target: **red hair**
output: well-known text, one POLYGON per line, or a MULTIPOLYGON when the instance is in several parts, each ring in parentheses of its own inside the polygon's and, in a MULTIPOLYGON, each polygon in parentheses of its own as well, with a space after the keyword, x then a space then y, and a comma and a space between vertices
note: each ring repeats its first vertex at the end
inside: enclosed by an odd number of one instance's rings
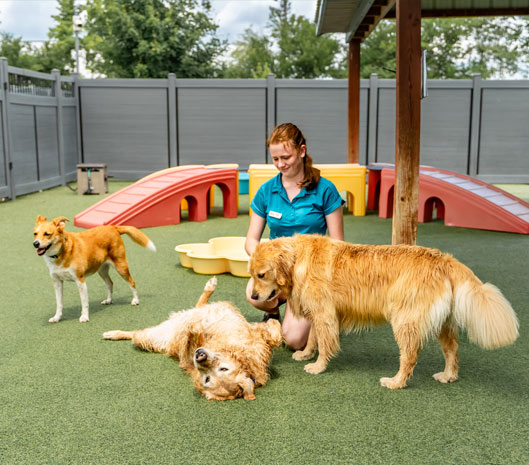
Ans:
MULTIPOLYGON (((267 142, 267 148, 272 144, 285 143, 290 144, 297 152, 299 154, 304 144, 306 148, 306 140, 300 129, 292 123, 284 123, 275 127, 270 136, 267 142)), ((304 178, 299 184, 300 188, 312 189, 316 187, 320 179, 320 172, 317 168, 313 167, 313 161, 311 156, 306 152, 303 158, 304 170, 304 178)))

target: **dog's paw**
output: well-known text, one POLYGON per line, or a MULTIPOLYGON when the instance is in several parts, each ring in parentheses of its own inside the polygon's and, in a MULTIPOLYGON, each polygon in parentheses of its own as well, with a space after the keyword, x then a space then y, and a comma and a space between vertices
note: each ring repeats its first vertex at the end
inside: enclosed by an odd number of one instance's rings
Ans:
POLYGON ((103 305, 107 305, 112 304, 112 299, 110 298, 108 298, 104 300, 100 303, 103 305))
POLYGON ((390 389, 400 389, 405 387, 406 385, 407 384, 403 383, 396 382, 394 378, 389 378, 385 377, 380 379, 380 382, 382 386, 387 388, 390 389))
POLYGON ((81 323, 88 322, 89 320, 89 319, 88 315, 82 315, 79 320, 81 323))
POLYGON ((304 370, 308 373, 313 374, 318 374, 323 372, 326 368, 326 366, 317 362, 313 363, 307 364, 304 366, 304 370))
POLYGON ((440 372, 433 375, 433 378, 437 381, 441 383, 450 383, 455 381, 458 379, 457 375, 451 375, 447 374, 444 372, 440 372))
POLYGON ((298 350, 292 354, 292 358, 297 361, 304 361, 312 359, 314 357, 315 353, 304 353, 306 352, 302 350, 298 350))
POLYGON ((51 318, 47 321, 50 323, 55 323, 59 322, 61 317, 59 316, 55 316, 51 318))
POLYGON ((217 278, 218 277, 214 276, 213 277, 209 279, 204 288, 204 291, 212 292, 216 289, 217 283, 217 278))
POLYGON ((138 298, 136 297, 132 299, 131 304, 131 305, 136 306, 140 304, 138 303, 140 303, 138 298))
POLYGON ((115 340, 117 339, 117 335, 119 331, 115 330, 113 331, 108 331, 103 333, 103 339, 110 340, 115 340))

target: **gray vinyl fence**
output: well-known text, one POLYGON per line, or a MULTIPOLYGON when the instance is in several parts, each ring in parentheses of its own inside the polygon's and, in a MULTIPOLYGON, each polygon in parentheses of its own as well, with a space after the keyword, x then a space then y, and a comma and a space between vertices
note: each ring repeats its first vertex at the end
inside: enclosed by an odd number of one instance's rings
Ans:
POLYGON ((79 160, 80 148, 78 142, 78 107, 77 98, 73 96, 74 83, 75 77, 61 77, 58 71, 48 74, 35 72, 9 66, 6 59, 1 58, 0 66, 0 198, 15 198, 16 196, 63 184, 76 178, 76 165, 79 160))
MULTIPOLYGON (((272 76, 259 80, 179 79, 172 75, 165 79, 79 79, 75 77, 62 77, 56 72, 49 75, 8 67, 4 58, 1 63, 0 83, 1 128, 0 135, 0 197, 13 197, 75 180, 76 163, 107 163, 110 176, 122 179, 134 179, 171 166, 193 164, 236 163, 244 170, 252 163, 269 163, 265 142, 272 128, 280 122, 292 121, 302 129, 308 139, 308 148, 317 163, 342 163, 346 161, 347 135, 347 80, 282 80, 272 76)), ((472 80, 428 81, 429 96, 422 101, 421 122, 421 163, 470 175, 489 182, 529 183, 529 81, 488 81, 476 76, 472 80)), ((374 75, 361 81, 360 114, 360 163, 393 162, 395 147, 395 80, 380 80, 374 75)))

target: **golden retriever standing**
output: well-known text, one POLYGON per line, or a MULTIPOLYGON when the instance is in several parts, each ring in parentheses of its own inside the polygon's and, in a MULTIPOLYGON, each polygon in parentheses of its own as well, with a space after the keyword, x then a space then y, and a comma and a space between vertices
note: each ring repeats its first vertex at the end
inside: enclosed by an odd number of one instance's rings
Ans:
POLYGON ((170 314, 169 319, 157 326, 135 331, 110 331, 103 334, 104 339, 116 340, 129 339, 139 348, 150 351, 167 354, 180 362, 180 366, 191 376, 198 392, 209 400, 231 400, 241 397, 247 400, 255 399, 254 388, 265 385, 269 379, 268 367, 272 354, 272 348, 279 346, 282 342, 281 326, 277 320, 271 320, 265 323, 248 323, 242 314, 229 302, 207 303, 217 284, 215 276, 208 281, 195 308, 170 314))
POLYGON ((489 350, 513 343, 518 335, 518 320, 510 304, 494 285, 482 283, 471 270, 452 257, 437 250, 418 246, 355 245, 316 235, 299 235, 292 237, 279 238, 259 244, 250 259, 249 267, 254 283, 252 298, 263 301, 274 298, 279 292, 288 297, 293 314, 308 318, 312 325, 305 350, 295 352, 292 357, 297 360, 309 360, 319 351, 316 362, 305 365, 305 371, 314 374, 324 372, 331 357, 339 351, 339 330, 347 332, 386 322, 391 324, 400 352, 400 369, 393 378, 381 378, 381 385, 391 389, 403 388, 413 372, 420 349, 430 335, 438 337, 445 359, 445 370, 433 376, 438 381, 444 383, 456 381, 458 374, 458 326, 467 330, 470 340, 489 350))
POLYGON ((88 295, 85 277, 98 272, 107 285, 107 297, 101 304, 112 304, 112 297, 113 283, 109 275, 109 267, 113 266, 116 270, 130 286, 133 296, 131 305, 138 305, 139 301, 135 283, 130 274, 125 252, 125 246, 120 236, 125 233, 136 243, 151 250, 156 251, 155 246, 144 233, 132 226, 101 226, 77 233, 70 233, 65 231, 65 222, 70 220, 64 217, 58 217, 48 222, 45 217, 39 215, 36 220, 33 244, 39 256, 43 256, 48 267, 56 295, 56 313, 48 322, 55 323, 61 320, 63 308, 63 281, 75 281, 79 290, 82 308, 80 322, 89 322, 89 308, 88 295))

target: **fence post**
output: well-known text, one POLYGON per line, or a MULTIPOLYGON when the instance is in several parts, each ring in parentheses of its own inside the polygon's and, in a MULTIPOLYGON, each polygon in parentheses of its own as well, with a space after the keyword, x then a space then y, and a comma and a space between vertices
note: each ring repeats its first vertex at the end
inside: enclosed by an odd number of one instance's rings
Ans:
POLYGON ((10 193, 11 200, 16 200, 15 184, 13 176, 12 147, 12 143, 9 124, 9 79, 8 62, 7 58, 2 57, 0 60, 0 78, 1 92, 3 92, 2 119, 3 122, 2 127, 3 134, 4 158, 6 177, 7 182, 10 193))
POLYGON ((81 121, 81 110, 80 87, 79 83, 80 79, 80 73, 72 73, 71 75, 73 79, 73 94, 75 101, 76 127, 76 136, 77 158, 77 163, 83 163, 83 158, 82 154, 83 152, 82 142, 81 121))
POLYGON ((481 124, 481 115, 482 95, 481 74, 474 74, 472 80, 471 120, 470 129, 469 154, 467 169, 467 174, 470 176, 477 176, 479 167, 479 148, 481 124))
POLYGON ((266 146, 266 142, 270 136, 276 124, 276 80, 274 74, 267 74, 267 90, 266 113, 266 128, 265 151, 265 163, 268 163, 268 155, 266 146))
POLYGON ((177 127, 178 123, 177 118, 178 112, 176 98, 177 100, 176 91, 176 75, 173 73, 169 73, 168 78, 168 125, 169 157, 168 162, 170 167, 179 165, 177 139, 177 127))
POLYGON ((367 148, 366 165, 372 162, 377 162, 377 131, 378 113, 377 115, 378 107, 378 75, 374 73, 370 75, 369 82, 368 115, 368 129, 367 148))
POLYGON ((66 185, 65 178, 65 170, 64 147, 64 130, 63 125, 62 96, 61 77, 59 69, 53 69, 51 73, 54 78, 54 91, 56 99, 57 105, 57 136, 58 146, 59 166, 61 181, 62 186, 66 185))

